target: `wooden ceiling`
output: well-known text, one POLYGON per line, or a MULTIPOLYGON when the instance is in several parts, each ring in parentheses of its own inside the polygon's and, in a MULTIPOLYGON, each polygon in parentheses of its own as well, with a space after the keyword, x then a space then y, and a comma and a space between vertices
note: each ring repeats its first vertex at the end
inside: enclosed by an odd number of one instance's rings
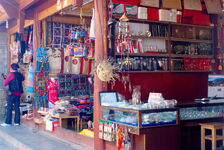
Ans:
POLYGON ((92 8, 94 8, 94 1, 92 0, 84 0, 83 4, 81 8, 79 7, 72 7, 65 9, 67 10, 62 11, 62 14, 69 15, 80 16, 81 9, 82 7, 82 16, 84 16, 88 17, 92 16, 92 8))
POLYGON ((34 4, 38 2, 40 0, 0 0, 0 24, 7 20, 14 19, 12 18, 17 18, 17 17, 19 13, 19 11, 22 11, 34 4))

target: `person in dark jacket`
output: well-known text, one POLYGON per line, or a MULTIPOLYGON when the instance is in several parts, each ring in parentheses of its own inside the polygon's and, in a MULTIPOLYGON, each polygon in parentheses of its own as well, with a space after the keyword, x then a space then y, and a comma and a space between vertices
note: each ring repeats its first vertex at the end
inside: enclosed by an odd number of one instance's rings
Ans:
POLYGON ((7 126, 11 126, 12 124, 12 109, 14 104, 15 114, 14 121, 14 125, 20 125, 20 99, 21 95, 23 92, 22 81, 24 81, 24 79, 23 75, 19 72, 18 71, 19 65, 15 63, 13 64, 11 64, 11 71, 9 75, 7 77, 4 82, 4 86, 10 85, 9 86, 9 91, 12 93, 8 96, 7 105, 7 111, 5 123, 4 123, 0 125, 5 127, 7 126))

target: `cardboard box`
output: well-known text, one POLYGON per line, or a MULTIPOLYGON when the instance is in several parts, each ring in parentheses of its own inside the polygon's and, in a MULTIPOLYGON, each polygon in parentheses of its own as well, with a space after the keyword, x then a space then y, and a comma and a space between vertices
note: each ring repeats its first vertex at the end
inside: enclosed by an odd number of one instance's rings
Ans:
POLYGON ((181 0, 162 0, 162 7, 165 8, 181 9, 182 9, 181 2, 181 0))
POLYGON ((141 0, 141 1, 140 5, 143 6, 147 6, 159 8, 159 2, 161 1, 157 0, 141 0))
POLYGON ((199 0, 184 0, 184 6, 183 4, 184 8, 184 9, 197 10, 201 11, 202 9, 201 1, 199 0))
POLYGON ((209 15, 203 14, 199 14, 201 15, 197 14, 195 15, 194 15, 192 19, 193 19, 193 24, 200 25, 210 26, 210 24, 211 24, 209 15))

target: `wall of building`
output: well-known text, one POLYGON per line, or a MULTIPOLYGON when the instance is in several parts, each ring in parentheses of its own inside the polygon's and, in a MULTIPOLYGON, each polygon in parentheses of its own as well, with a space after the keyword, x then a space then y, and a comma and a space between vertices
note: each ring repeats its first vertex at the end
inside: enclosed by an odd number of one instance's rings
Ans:
MULTIPOLYGON (((207 97, 208 85, 208 73, 161 73, 155 72, 153 73, 129 73, 132 87, 138 85, 142 86, 141 87, 141 100, 147 100, 149 95, 149 92, 157 92, 162 93, 164 98, 167 99, 175 99, 180 103, 192 102, 196 98, 200 98, 207 97)), ((114 87, 108 86, 109 90, 113 91, 118 91, 119 94, 125 95, 126 99, 131 99, 132 95, 130 94, 133 94, 129 91, 128 84, 126 84, 126 91, 122 82, 123 81, 116 81, 116 83, 114 87)))
MULTIPOLYGON (((8 36, 7 32, 0 32, 0 75, 3 73, 7 74, 8 55, 8 36)), ((4 117, 5 113, 5 107, 7 95, 6 97, 6 91, 3 85, 4 79, 3 81, 2 75, 0 78, 0 118, 4 117)))
MULTIPOLYGON (((4 73, 7 74, 7 70, 8 58, 8 34, 5 32, 0 32, 0 55, 1 53, 0 58, 0 73, 4 73)), ((0 77, 0 89, 3 89, 3 83, 4 81, 2 77, 0 77)))

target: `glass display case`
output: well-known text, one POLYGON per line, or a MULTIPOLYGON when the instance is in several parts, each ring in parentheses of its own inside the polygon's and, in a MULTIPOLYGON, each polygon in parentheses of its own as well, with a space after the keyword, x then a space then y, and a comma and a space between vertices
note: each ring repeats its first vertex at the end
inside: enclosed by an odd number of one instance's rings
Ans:
POLYGON ((124 125, 130 127, 129 132, 133 133, 134 134, 139 134, 143 132, 148 128, 153 127, 162 126, 173 125, 177 125, 178 123, 178 108, 173 108, 153 109, 148 109, 140 110, 128 108, 113 107, 105 106, 101 106, 102 110, 102 119, 106 121, 109 121, 124 125))
POLYGON ((223 101, 213 100, 212 101, 200 103, 195 103, 184 105, 180 105, 180 121, 192 120, 203 119, 221 118, 224 117, 224 103, 221 102, 223 101))

